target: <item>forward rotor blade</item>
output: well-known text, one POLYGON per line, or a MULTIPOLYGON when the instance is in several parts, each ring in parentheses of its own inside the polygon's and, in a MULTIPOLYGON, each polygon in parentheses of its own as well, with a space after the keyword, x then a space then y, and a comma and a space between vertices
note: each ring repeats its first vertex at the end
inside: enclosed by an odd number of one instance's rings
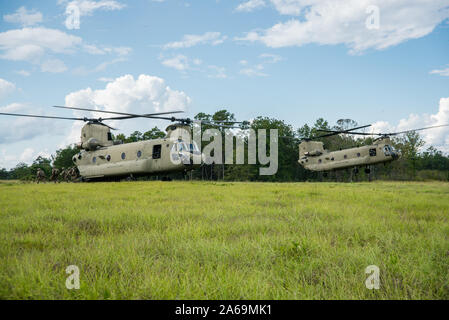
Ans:
POLYGON ((387 133, 371 133, 353 132, 349 133, 352 134, 359 135, 363 135, 370 136, 368 135, 386 136, 397 135, 415 131, 419 131, 424 130, 441 127, 444 127, 449 126, 449 124, 447 124, 443 125, 433 126, 421 128, 408 130, 399 132, 387 133))
POLYGON ((51 116, 33 115, 24 114, 6 113, 0 113, 0 115, 5 115, 23 117, 44 118, 51 119, 58 119, 69 120, 88 121, 92 119, 84 118, 79 118, 65 117, 51 116))
POLYGON ((449 124, 445 124, 443 125, 433 126, 421 128, 410 130, 409 130, 398 132, 386 134, 387 135, 396 135, 410 132, 417 131, 425 130, 434 128, 443 127, 449 126, 449 124))
POLYGON ((328 130, 319 130, 317 131, 332 132, 327 134, 326 134, 311 138, 311 139, 315 139, 320 138, 332 136, 340 134, 347 133, 352 134, 352 132, 351 131, 368 127, 372 126, 370 125, 365 125, 363 126, 357 127, 345 130, 340 131, 328 130))

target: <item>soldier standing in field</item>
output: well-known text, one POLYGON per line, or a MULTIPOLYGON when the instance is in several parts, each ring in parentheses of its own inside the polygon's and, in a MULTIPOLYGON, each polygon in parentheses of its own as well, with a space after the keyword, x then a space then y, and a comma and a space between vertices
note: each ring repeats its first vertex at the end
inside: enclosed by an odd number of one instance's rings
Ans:
POLYGON ((38 168, 37 170, 36 177, 36 181, 38 185, 40 181, 45 181, 46 177, 44 171, 40 168, 38 168))
POLYGON ((60 180, 64 181, 65 179, 66 171, 65 167, 62 167, 62 168, 59 175, 59 180, 62 181, 60 180))
POLYGON ((70 170, 70 177, 72 182, 76 180, 78 177, 78 171, 77 167, 72 167, 70 170))
POLYGON ((55 184, 56 183, 58 182, 58 177, 60 173, 60 172, 58 168, 53 168, 52 171, 50 179, 52 182, 53 180, 55 184))

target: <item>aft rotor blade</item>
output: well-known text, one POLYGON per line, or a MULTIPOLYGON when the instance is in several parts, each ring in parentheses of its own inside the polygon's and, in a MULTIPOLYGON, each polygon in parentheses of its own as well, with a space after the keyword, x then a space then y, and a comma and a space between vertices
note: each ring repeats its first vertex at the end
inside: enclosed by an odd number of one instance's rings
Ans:
POLYGON ((58 119, 69 120, 88 121, 92 119, 84 118, 78 118, 66 117, 50 116, 34 115, 24 114, 6 113, 0 113, 0 115, 5 115, 23 117, 44 118, 51 119, 58 119))
MULTIPOLYGON (((139 117, 149 118, 153 118, 153 116, 165 115, 167 114, 182 113, 185 111, 179 111, 163 112, 147 114, 136 114, 128 113, 118 112, 103 110, 99 110, 84 108, 73 107, 59 106, 52 106, 55 108, 68 109, 86 111, 93 112, 97 112, 104 113, 121 115, 126 116, 130 118, 139 117)), ((127 118, 122 118, 125 119, 129 119, 127 118)))

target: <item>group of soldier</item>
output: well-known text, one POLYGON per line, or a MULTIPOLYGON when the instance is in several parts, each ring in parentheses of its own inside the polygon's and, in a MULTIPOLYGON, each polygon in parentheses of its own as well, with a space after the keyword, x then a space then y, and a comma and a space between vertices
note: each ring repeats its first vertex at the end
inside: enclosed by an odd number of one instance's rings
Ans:
MULTIPOLYGON (((52 168, 50 179, 50 181, 53 181, 54 183, 58 183, 62 181, 69 182, 75 182, 79 177, 79 172, 77 168, 75 167, 67 168, 67 169, 63 167, 63 168, 60 169, 56 168, 52 168)), ((45 172, 40 168, 37 169, 36 177, 36 181, 37 183, 42 182, 47 180, 47 178, 45 172)))

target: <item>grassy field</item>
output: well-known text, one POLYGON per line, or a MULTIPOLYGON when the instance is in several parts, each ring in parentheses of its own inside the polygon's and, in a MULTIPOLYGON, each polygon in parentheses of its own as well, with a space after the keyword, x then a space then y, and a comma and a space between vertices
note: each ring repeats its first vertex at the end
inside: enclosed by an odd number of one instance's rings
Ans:
POLYGON ((151 182, 68 184, 25 184, 2 182, 0 186, 0 299, 297 299, 449 299, 449 183, 402 183, 384 182, 348 184, 324 183, 291 183, 273 184, 265 183, 151 182), (368 290, 365 286, 367 265, 377 265, 380 269, 380 290, 368 290), (67 290, 65 268, 76 264, 80 270, 81 289, 67 290))

